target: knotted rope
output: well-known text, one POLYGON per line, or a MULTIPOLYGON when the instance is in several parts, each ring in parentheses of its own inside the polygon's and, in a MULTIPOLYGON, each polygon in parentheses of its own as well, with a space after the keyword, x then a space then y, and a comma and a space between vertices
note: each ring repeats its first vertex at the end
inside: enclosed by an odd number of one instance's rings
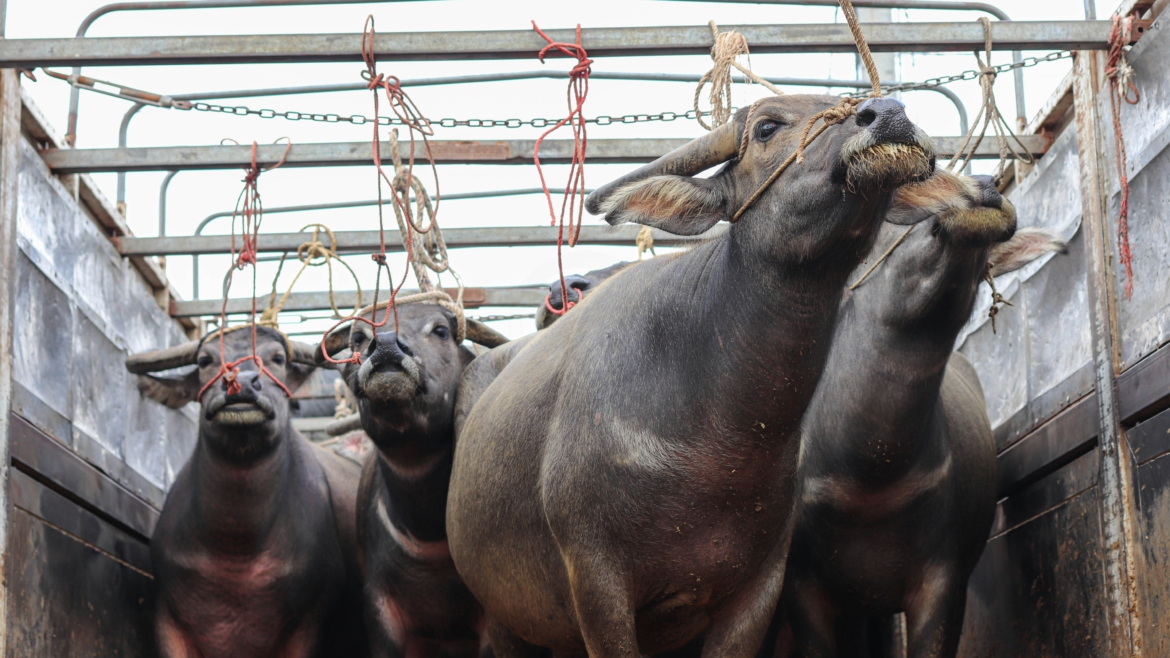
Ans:
POLYGON ((645 252, 649 251, 651 255, 656 257, 656 253, 654 247, 653 229, 649 226, 642 226, 637 235, 635 241, 637 249, 638 261, 642 260, 645 252))
POLYGON ((989 284, 992 295, 992 301, 988 315, 992 326, 993 334, 997 333, 996 326, 996 317, 1002 306, 1014 306, 1004 298, 998 291, 994 282, 994 278, 991 274, 990 263, 983 279, 989 284))
POLYGON ((984 28, 986 62, 976 50, 975 55, 980 72, 979 81, 982 92, 982 102, 980 110, 958 150, 947 165, 948 171, 963 170, 973 157, 984 137, 990 126, 995 134, 999 150, 999 163, 993 177, 998 187, 1001 180, 1009 158, 1028 164, 1034 164, 1035 160, 1002 116, 998 109, 994 93, 994 85, 997 74, 991 63, 992 48, 993 44, 991 22, 986 16, 978 19, 984 28))
POLYGON ((696 88, 694 98, 694 107, 698 121, 703 128, 711 130, 728 122, 732 116, 731 96, 732 82, 731 67, 735 68, 745 75, 747 80, 760 84, 777 95, 783 95, 782 91, 771 83, 751 71, 749 46, 745 37, 737 31, 720 32, 714 20, 708 22, 711 28, 714 42, 711 52, 713 67, 703 75, 696 88), (703 119, 704 112, 699 107, 702 91, 709 82, 712 86, 709 97, 712 121, 710 126, 703 119), (737 61, 740 55, 747 57, 748 64, 746 68, 737 61))
POLYGON ((220 320, 221 329, 216 332, 219 338, 220 368, 216 375, 201 388, 196 399, 200 402, 205 392, 222 377, 227 384, 227 395, 237 395, 241 390, 241 386, 237 380, 240 364, 251 359, 257 366, 258 370, 278 385, 287 396, 292 397, 289 389, 267 369, 257 351, 256 296, 256 258, 258 247, 258 238, 263 216, 263 207, 258 188, 260 174, 284 165, 291 148, 291 140, 283 138, 288 142, 281 158, 275 165, 265 168, 259 166, 257 160, 257 142, 252 143, 250 167, 245 169, 244 185, 231 218, 231 254, 232 262, 225 275, 220 320), (236 328, 250 327, 252 354, 230 362, 225 361, 224 335, 232 330, 227 329, 227 307, 229 294, 235 270, 243 270, 246 265, 252 266, 251 322, 247 325, 242 325, 236 328), (240 217, 241 239, 242 245, 238 253, 236 247, 236 217, 240 217))
MULTIPOLYGON (((855 108, 865 100, 845 97, 838 105, 823 111, 810 118, 803 131, 797 147, 794 151, 769 177, 732 217, 730 223, 736 223, 747 210, 755 204, 759 199, 793 162, 803 164, 805 149, 830 127, 841 123, 857 112, 855 108), (814 132, 813 128, 819 120, 824 122, 814 132)), ((881 98, 880 79, 876 67, 850 0, 838 0, 841 6, 855 40, 860 55, 869 73, 872 87, 870 98, 881 98)), ((758 100, 749 110, 745 123, 738 157, 742 162, 749 142, 750 122, 758 106, 758 100)))
POLYGON ((579 236, 584 215, 585 189, 584 168, 587 144, 587 134, 583 106, 587 96, 592 62, 581 42, 581 28, 579 23, 576 28, 576 43, 572 44, 555 41, 547 35, 532 21, 533 29, 548 43, 537 55, 542 64, 548 52, 554 49, 577 60, 577 64, 570 70, 567 97, 569 112, 566 118, 558 122, 539 137, 535 144, 533 156, 548 205, 551 219, 550 225, 558 225, 557 251, 558 271, 562 284, 563 310, 548 308, 557 315, 565 314, 574 304, 569 302, 564 277, 562 249, 564 241, 566 210, 570 226, 569 245, 574 247, 579 236), (555 213, 550 193, 539 158, 540 148, 545 138, 566 124, 573 130, 574 150, 570 165, 570 172, 559 218, 555 213))
POLYGON ((1121 197, 1118 224, 1118 248, 1120 260, 1125 269, 1125 285, 1124 292, 1126 299, 1132 298, 1133 284, 1132 256, 1128 234, 1128 203, 1130 191, 1127 170, 1127 153, 1120 116, 1122 100, 1132 105, 1141 101, 1140 93, 1133 82, 1134 70, 1126 60, 1124 49, 1131 39, 1132 24, 1135 17, 1114 15, 1105 72, 1110 81, 1110 103, 1112 115, 1118 176, 1121 189, 1121 197))
MULTIPOLYGON (((371 152, 376 171, 378 198, 379 250, 370 256, 377 265, 374 293, 373 319, 366 319, 360 311, 352 316, 341 319, 324 333, 320 347, 323 358, 330 364, 361 363, 361 355, 356 353, 343 360, 335 360, 326 352, 326 337, 338 327, 347 322, 364 322, 376 330, 386 325, 393 314, 396 332, 398 327, 396 298, 413 264, 413 258, 407 258, 406 270, 396 287, 387 265, 385 241, 383 181, 389 184, 396 212, 411 218, 409 193, 413 185, 394 184, 396 180, 412 181, 416 151, 415 132, 421 137, 427 159, 436 182, 436 201, 432 210, 428 198, 426 202, 432 223, 438 215, 440 200, 437 171, 428 137, 435 135, 432 126, 402 87, 399 78, 378 73, 376 69, 375 32, 374 17, 369 15, 364 26, 361 43, 362 57, 367 68, 361 73, 373 95, 374 112, 373 133, 371 152), (390 109, 407 129, 410 137, 410 153, 405 172, 399 172, 400 158, 397 146, 394 155, 396 166, 395 179, 389 178, 383 169, 377 118, 380 110, 379 90, 383 91, 390 109), (388 303, 379 303, 382 270, 386 271, 391 292, 388 303), (380 322, 377 317, 377 310, 389 309, 380 322)), ((415 255, 414 242, 415 223, 412 219, 399 225, 404 231, 403 239, 407 255, 415 255)), ((392 133, 392 144, 397 145, 397 135, 392 133)))
POLYGON ((299 246, 295 253, 302 265, 277 303, 277 284, 289 252, 282 253, 274 278, 268 306, 262 313, 259 321, 259 325, 274 328, 279 328, 277 319, 300 277, 308 267, 326 266, 328 272, 329 300, 335 317, 343 317, 336 303, 334 294, 332 261, 336 260, 348 270, 355 283, 357 294, 354 313, 362 307, 362 293, 359 279, 354 271, 336 252, 336 236, 330 228, 322 224, 316 223, 301 228, 300 232, 312 229, 313 233, 310 239, 299 246), (319 239, 322 230, 327 234, 330 244, 327 248, 319 239))

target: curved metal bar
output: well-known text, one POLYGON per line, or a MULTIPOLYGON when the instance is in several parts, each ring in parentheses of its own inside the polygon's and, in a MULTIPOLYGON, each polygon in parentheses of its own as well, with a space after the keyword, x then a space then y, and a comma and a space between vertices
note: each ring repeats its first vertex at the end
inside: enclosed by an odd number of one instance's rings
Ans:
POLYGON ((158 233, 159 237, 166 237, 166 219, 167 197, 169 186, 172 180, 181 170, 174 170, 167 174, 160 186, 159 199, 159 213, 158 220, 159 226, 158 233))
MULTIPOLYGON (((365 200, 268 208, 263 209, 265 214, 274 214, 377 206, 378 200, 365 200)), ((498 190, 443 195, 442 199, 447 201, 543 194, 543 188, 522 188, 524 189, 498 190)), ((207 216, 197 226, 194 235, 201 235, 208 224, 217 219, 233 216, 234 211, 221 211, 207 216)), ((192 300, 199 300, 199 255, 193 255, 192 300)), ((585 194, 592 193, 593 189, 587 189, 585 194)), ((554 195, 564 193, 553 190, 554 195)))
MULTIPOLYGON (((109 4, 95 10, 83 19, 76 32, 76 37, 83 37, 94 22, 101 17, 114 12, 160 10, 215 8, 237 8, 279 6, 300 6, 350 4, 366 4, 380 2, 429 1, 427 0, 171 0, 163 2, 122 2, 109 4)), ((75 86, 71 89, 65 141, 71 146, 75 146, 80 94, 80 89, 75 86)), ((72 74, 76 76, 81 74, 81 67, 73 67, 72 74)))

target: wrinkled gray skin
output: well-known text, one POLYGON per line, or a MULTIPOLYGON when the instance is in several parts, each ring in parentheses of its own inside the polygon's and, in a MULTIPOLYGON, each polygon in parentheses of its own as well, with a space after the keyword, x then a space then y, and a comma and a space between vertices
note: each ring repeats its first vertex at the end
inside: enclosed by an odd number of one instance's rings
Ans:
MULTIPOLYGON (((228 397, 222 380, 213 384, 203 396, 197 446, 168 494, 150 546, 158 594, 156 629, 161 656, 168 658, 367 656, 361 613, 361 578, 356 559, 355 502, 359 473, 357 466, 308 442, 290 425, 289 401, 284 392, 248 361, 240 365, 241 393, 228 397)), ((211 339, 199 349, 197 369, 181 379, 141 376, 138 385, 145 395, 177 409, 197 397, 200 388, 220 371, 219 340, 211 339)), ((283 337, 262 327, 258 332, 258 352, 269 371, 294 392, 311 373, 312 367, 287 362, 283 337)), ((225 335, 225 352, 228 362, 252 353, 250 330, 239 330, 225 335)))
MULTIPOLYGON (((984 211, 959 233, 936 217, 913 227, 908 237, 857 290, 845 296, 826 370, 803 422, 802 503, 789 559, 782 603, 795 633, 797 654, 803 658, 866 657, 866 619, 906 612, 907 658, 952 658, 957 652, 963 621, 969 577, 984 548, 996 506, 996 450, 977 373, 964 356, 952 352, 956 336, 971 315, 978 285, 990 263, 1000 274, 1005 260, 1018 267, 1049 249, 1023 254, 1031 235, 1008 241, 1015 229, 1015 212, 986 177, 980 178, 984 211)), ((878 257, 904 233, 904 227, 885 226, 872 253, 878 257)))
POLYGON ((376 331, 364 322, 354 322, 347 355, 360 351, 363 363, 342 366, 342 375, 357 400, 363 428, 377 448, 366 458, 358 499, 358 531, 361 563, 366 582, 366 613, 373 655, 390 657, 423 655, 466 656, 489 655, 482 611, 456 572, 447 547, 445 516, 454 439, 453 418, 456 390, 461 373, 475 355, 455 341, 456 320, 450 312, 436 305, 415 304, 398 307, 398 332, 393 319, 376 331))
MULTIPOLYGON (((843 148, 852 137, 913 141, 920 137, 899 104, 886 102, 825 132, 807 151, 805 164, 789 169, 725 236, 678 255, 653 259, 615 276, 547 330, 534 335, 476 401, 459 432, 447 514, 449 544, 458 569, 487 612, 492 647, 499 656, 519 656, 541 647, 565 653, 631 657, 672 650, 705 633, 704 655, 750 656, 759 648, 779 597, 795 503, 799 421, 821 375, 845 278, 868 252, 899 181, 883 168, 845 190, 854 153, 843 148)), ((835 97, 785 96, 762 101, 747 127, 744 114, 704 139, 729 143, 715 152, 733 160, 742 129, 750 135, 746 156, 709 179, 691 178, 711 160, 624 187, 602 202, 611 224, 632 219, 678 233, 697 234, 733 214, 792 151, 809 116, 838 103, 835 97)), ((928 175, 933 162, 919 149, 917 170, 928 175)))

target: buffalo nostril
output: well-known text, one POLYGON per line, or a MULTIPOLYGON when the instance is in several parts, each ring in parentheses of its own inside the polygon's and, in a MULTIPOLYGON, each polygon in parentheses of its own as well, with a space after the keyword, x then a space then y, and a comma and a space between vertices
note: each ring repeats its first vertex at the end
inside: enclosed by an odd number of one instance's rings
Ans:
POLYGON ((258 375, 252 379, 251 384, 251 388, 255 391, 259 392, 262 388, 262 382, 260 377, 258 375))
POLYGON ((409 356, 413 356, 413 352, 409 346, 398 337, 396 335, 395 339, 398 347, 405 355, 409 356))
POLYGON ((861 127, 866 127, 872 124, 876 120, 877 116, 876 112, 871 109, 857 111, 856 120, 857 125, 861 127))

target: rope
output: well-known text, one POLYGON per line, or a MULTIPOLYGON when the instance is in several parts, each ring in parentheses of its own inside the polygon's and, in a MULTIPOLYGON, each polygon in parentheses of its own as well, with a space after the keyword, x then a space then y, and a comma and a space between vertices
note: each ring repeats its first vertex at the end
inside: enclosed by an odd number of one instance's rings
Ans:
MULTIPOLYGON (((823 111, 810 118, 803 131, 797 148, 769 177, 739 209, 730 220, 731 224, 737 222, 747 210, 755 204, 759 199, 793 162, 804 164, 804 150, 831 126, 841 123, 856 112, 856 107, 862 103, 863 99, 844 97, 838 105, 823 111), (823 124, 813 133, 813 126, 823 119, 823 124)), ((839 0, 841 6, 855 40, 858 51, 869 73, 873 90, 871 94, 872 98, 882 97, 879 76, 850 0, 839 0)), ((740 148, 739 158, 742 162, 748 145, 750 120, 758 106, 758 100, 749 111, 740 148)))
POLYGON ((700 80, 694 94, 694 108, 697 120, 703 128, 710 130, 728 122, 732 116, 731 99, 732 80, 731 67, 736 68, 745 75, 748 81, 760 84, 777 95, 783 95, 782 91, 771 83, 751 71, 749 46, 745 36, 735 30, 720 33, 714 20, 709 22, 714 40, 714 45, 711 50, 711 57, 714 62, 713 66, 700 80), (709 94, 712 122, 709 126, 703 119, 703 112, 699 107, 702 91, 708 82, 713 86, 709 94), (736 59, 742 55, 748 58, 748 66, 744 67, 736 59))
POLYGON ((872 92, 871 97, 882 97, 879 73, 866 40, 860 28, 860 22, 854 9, 851 0, 839 0, 840 5, 856 44, 860 56, 866 69, 872 85, 872 92))
POLYGON ((336 239, 332 229, 322 224, 311 224, 299 229, 303 232, 311 228, 313 232, 312 237, 297 248, 296 256, 302 265, 278 303, 276 299, 277 293, 277 284, 289 252, 282 253, 273 283, 268 306, 261 315, 259 325, 278 329, 277 319, 301 275, 310 267, 326 266, 328 271, 329 299, 335 317, 343 316, 337 306, 334 295, 332 260, 336 260, 348 270, 355 283, 357 296, 354 312, 362 307, 362 293, 359 279, 354 271, 336 252, 336 239), (322 230, 329 236, 330 246, 326 247, 319 239, 319 235, 322 230))
POLYGON ((566 209, 570 226, 569 245, 575 247, 584 217, 585 187, 584 170, 587 142, 586 122, 583 113, 583 106, 587 96, 592 62, 582 45, 580 23, 576 28, 576 44, 556 42, 547 35, 532 21, 533 29, 548 43, 537 55, 542 64, 547 53, 554 49, 577 60, 577 64, 570 70, 567 94, 569 114, 540 136, 535 144, 533 156, 548 205, 551 219, 550 225, 558 225, 557 251, 558 271, 562 284, 563 310, 549 309, 556 314, 561 316, 574 306, 569 302, 565 283, 562 252, 564 239, 566 209), (566 124, 573 130, 574 150, 570 166, 570 173, 558 221, 539 157, 540 147, 545 138, 566 124))
POLYGON ((654 240, 652 227, 646 226, 642 226, 637 235, 635 241, 637 249, 638 260, 641 261, 645 252, 648 251, 656 258, 656 253, 654 247, 654 240))
POLYGON ((1004 119, 998 109, 994 93, 994 85, 997 75, 995 68, 991 66, 992 45, 993 47, 991 22, 986 16, 978 19, 984 28, 986 62, 976 50, 975 55, 980 72, 979 79, 982 92, 982 102, 980 110, 958 150, 947 165, 949 171, 961 170, 965 168, 982 142, 988 128, 991 127, 995 135, 999 149, 999 163, 993 177, 998 187, 1001 180, 1009 158, 1028 164, 1034 164, 1034 159, 1004 119))
POLYGON ((335 412, 334 419, 339 420, 346 418, 358 412, 354 409, 347 393, 347 387, 343 380, 339 378, 334 381, 335 412))
POLYGON ((993 334, 997 333, 996 328, 996 317, 1002 306, 1014 306, 1005 299, 998 291, 990 272, 990 263, 988 269, 985 273, 984 280, 989 284, 992 295, 992 301, 988 315, 992 325, 993 334))
MULTIPOLYGON (((415 223, 410 210, 409 192, 413 185, 395 185, 398 180, 413 181, 416 149, 415 132, 421 137, 427 159, 436 182, 436 199, 434 207, 430 208, 429 198, 424 192, 433 227, 441 199, 439 192, 437 170, 428 137, 435 135, 432 125, 402 88, 399 78, 378 73, 376 69, 375 26, 373 15, 368 15, 363 29, 361 42, 362 56, 366 68, 361 74, 373 94, 374 116, 379 117, 380 105, 378 91, 383 90, 390 109, 407 129, 410 137, 410 153, 408 163, 402 172, 396 133, 391 135, 391 142, 394 147, 395 179, 389 178, 382 167, 381 144, 378 133, 379 121, 374 121, 371 152, 376 171, 378 202, 379 250, 370 256, 377 266, 372 308, 374 313, 373 319, 366 319, 360 311, 352 316, 342 318, 325 332, 320 343, 323 359, 332 364, 361 363, 361 353, 354 353, 349 359, 335 360, 326 351, 326 336, 346 322, 364 322, 376 330, 386 325, 392 314, 398 331, 398 320, 396 298, 413 264, 415 223), (395 286, 386 261, 383 182, 389 183, 396 213, 404 216, 410 221, 400 222, 406 253, 411 255, 399 283, 395 286), (386 304, 379 303, 382 270, 386 271, 390 289, 390 299, 386 304), (381 321, 377 319, 377 310, 388 309, 381 321)), ((419 227, 421 232, 431 231, 431 227, 419 227)))
POLYGON ((1110 36, 1107 62, 1105 71, 1110 83, 1110 103, 1112 115, 1118 176, 1121 189, 1121 198, 1118 225, 1118 242, 1120 259, 1125 271, 1125 285, 1124 292, 1126 299, 1132 298, 1133 286, 1132 255, 1128 233, 1128 204, 1130 190, 1127 171, 1127 154, 1120 114, 1123 100, 1132 105, 1141 101, 1140 93, 1132 81, 1134 70, 1126 61, 1124 48, 1130 40, 1134 16, 1122 17, 1115 14, 1110 36))
POLYGON ((257 351, 256 292, 256 257, 258 246, 258 237, 262 221, 263 207, 258 188, 259 174, 283 166, 291 147, 291 140, 287 140, 286 148, 279 162, 267 168, 261 168, 257 162, 257 142, 252 143, 250 167, 245 169, 244 187, 239 197, 231 219, 231 252, 232 262, 225 275, 223 290, 223 303, 221 308, 219 337, 220 371, 201 388, 196 399, 200 401, 207 390, 221 378, 227 383, 227 395, 237 395, 243 389, 237 380, 240 364, 249 360, 255 363, 259 371, 275 382, 288 397, 292 397, 290 390, 267 369, 257 351), (225 356, 224 337, 228 332, 226 307, 234 273, 247 265, 251 265, 252 275, 251 321, 247 326, 251 332, 251 354, 228 363, 225 356), (236 249, 236 217, 240 218, 241 238, 242 246, 238 253, 236 249))
POLYGON ((860 287, 865 280, 876 270, 878 266, 888 258, 895 250, 909 235, 915 226, 910 226, 887 251, 883 253, 867 271, 853 284, 847 290, 853 291, 860 287))

